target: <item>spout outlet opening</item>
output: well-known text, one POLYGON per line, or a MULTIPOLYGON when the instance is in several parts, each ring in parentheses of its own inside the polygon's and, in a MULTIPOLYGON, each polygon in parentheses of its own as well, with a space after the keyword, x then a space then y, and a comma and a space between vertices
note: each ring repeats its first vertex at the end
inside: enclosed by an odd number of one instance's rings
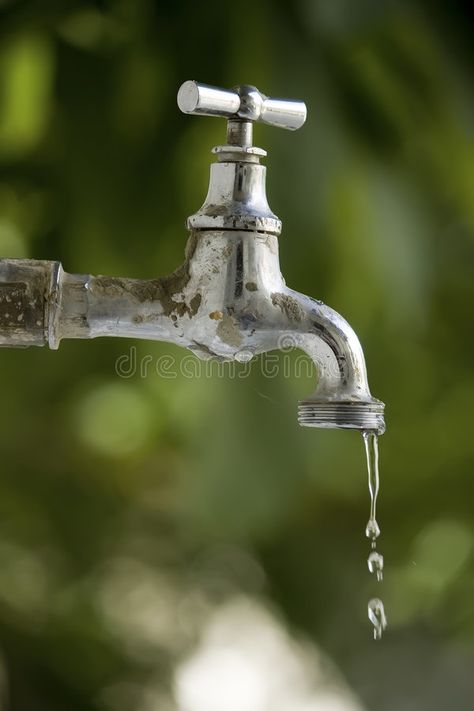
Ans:
POLYGON ((338 402, 334 401, 300 401, 298 407, 298 420, 300 425, 307 427, 353 429, 361 431, 373 431, 380 435, 385 432, 384 409, 384 403, 375 399, 367 402, 355 401, 338 402))

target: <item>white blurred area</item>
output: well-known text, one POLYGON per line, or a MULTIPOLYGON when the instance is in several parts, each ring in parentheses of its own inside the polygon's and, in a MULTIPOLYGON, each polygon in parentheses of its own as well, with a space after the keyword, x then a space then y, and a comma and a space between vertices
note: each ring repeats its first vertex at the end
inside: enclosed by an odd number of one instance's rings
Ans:
MULTIPOLYGON (((179 711, 363 711, 364 708, 354 696, 328 658, 312 644, 299 642, 291 638, 275 616, 254 600, 239 597, 223 605, 211 615, 196 649, 178 668, 175 675, 175 702, 179 711)), ((151 705, 145 711, 161 711, 151 705)))
POLYGON ((333 663, 312 641, 292 635, 278 615, 266 606, 261 589, 263 572, 251 555, 240 549, 225 547, 211 550, 193 566, 190 579, 181 580, 168 571, 159 571, 145 562, 126 557, 111 558, 95 579, 98 610, 110 635, 116 638, 133 661, 146 665, 148 673, 117 679, 103 689, 98 700, 100 708, 106 711, 250 711, 366 711, 333 663), (168 670, 160 667, 163 652, 172 657, 173 677, 169 685, 168 670), (247 582, 251 592, 236 591, 235 584, 247 582))

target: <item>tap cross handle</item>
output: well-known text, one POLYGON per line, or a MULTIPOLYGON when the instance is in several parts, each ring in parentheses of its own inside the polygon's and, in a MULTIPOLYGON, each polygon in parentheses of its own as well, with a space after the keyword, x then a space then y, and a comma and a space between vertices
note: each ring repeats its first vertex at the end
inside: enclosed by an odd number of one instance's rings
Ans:
POLYGON ((230 90, 226 90, 189 80, 183 83, 178 92, 177 100, 180 110, 184 113, 189 114, 224 117, 228 119, 262 123, 295 131, 305 123, 307 113, 306 104, 302 101, 267 97, 256 88, 248 85, 240 85, 230 90))

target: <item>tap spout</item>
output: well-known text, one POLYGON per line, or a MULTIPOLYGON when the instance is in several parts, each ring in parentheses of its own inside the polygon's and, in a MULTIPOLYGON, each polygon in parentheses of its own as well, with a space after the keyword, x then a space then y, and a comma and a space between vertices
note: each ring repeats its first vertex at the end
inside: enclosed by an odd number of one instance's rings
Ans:
POLYGON ((350 325, 340 314, 322 302, 289 289, 278 295, 278 300, 292 317, 293 324, 286 336, 287 340, 308 354, 314 363, 318 376, 316 388, 313 394, 298 403, 298 422, 303 426, 325 428, 342 428, 374 431, 381 435, 385 430, 384 414, 384 404, 371 396, 368 381, 364 355, 359 339, 350 325), (294 314, 301 314, 298 324, 294 323, 294 314))

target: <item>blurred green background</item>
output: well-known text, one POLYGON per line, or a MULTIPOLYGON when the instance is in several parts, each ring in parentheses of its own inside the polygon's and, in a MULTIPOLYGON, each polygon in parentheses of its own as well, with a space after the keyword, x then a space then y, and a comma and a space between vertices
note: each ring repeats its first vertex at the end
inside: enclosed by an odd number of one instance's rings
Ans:
POLYGON ((247 377, 185 377, 178 364, 186 353, 165 344, 109 339, 62 342, 59 352, 38 349, 1 351, 0 604, 0 708, 4 711, 429 711, 472 709, 474 696, 474 479, 474 437, 469 433, 474 395, 472 306, 474 254, 474 115, 472 10, 467 3, 423 0, 242 0, 238 5, 215 0, 1 1, 0 6, 0 256, 61 260, 66 271, 146 278, 170 273, 181 262, 186 238, 184 219, 201 205, 207 189, 210 148, 224 140, 223 121, 183 116, 175 106, 180 82, 191 78, 224 87, 247 82, 272 95, 306 99, 309 111, 307 125, 295 134, 257 125, 256 143, 268 150, 268 200, 285 225, 280 241, 283 272, 290 286, 327 302, 346 317, 363 341, 372 392, 387 403, 387 432, 381 441, 380 549, 386 560, 385 581, 378 586, 366 570, 368 497, 362 439, 356 432, 304 430, 296 422, 296 401, 313 390, 309 377, 264 378, 256 368, 247 377), (374 594, 383 597, 390 626, 382 642, 374 644, 365 605, 374 594), (133 355, 150 366, 121 379, 116 372, 117 358, 133 355), (152 365, 167 353, 174 358, 176 377, 160 378, 152 365))

